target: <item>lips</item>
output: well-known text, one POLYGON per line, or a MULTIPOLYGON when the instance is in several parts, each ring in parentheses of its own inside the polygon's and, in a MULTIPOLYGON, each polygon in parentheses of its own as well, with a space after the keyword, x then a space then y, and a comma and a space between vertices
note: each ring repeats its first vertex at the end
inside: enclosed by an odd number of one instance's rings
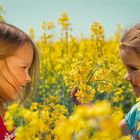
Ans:
POLYGON ((139 86, 133 81, 134 82, 130 82, 133 87, 140 87, 140 86, 139 86))
POLYGON ((134 85, 131 86, 135 87, 139 87, 140 86, 134 85))
POLYGON ((140 84, 134 83, 134 82, 130 84, 134 87, 139 87, 140 89, 140 84))

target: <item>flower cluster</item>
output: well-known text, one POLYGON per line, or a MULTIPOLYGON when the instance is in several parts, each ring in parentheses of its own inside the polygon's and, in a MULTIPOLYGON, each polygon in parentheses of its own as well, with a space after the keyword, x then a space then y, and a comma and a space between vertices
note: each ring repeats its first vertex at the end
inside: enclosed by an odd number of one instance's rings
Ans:
POLYGON ((71 140, 100 140, 104 139, 109 140, 130 140, 130 137, 128 136, 121 136, 121 133, 118 124, 121 119, 122 119, 123 113, 119 110, 113 112, 113 111, 110 105, 107 101, 103 101, 101 102, 97 101, 94 105, 88 105, 80 106, 76 107, 73 113, 69 118, 64 120, 60 122, 58 122, 56 129, 55 127, 55 132, 57 136, 55 140, 66 140, 64 139, 71 140), (114 132, 116 133, 112 133, 112 129, 114 132))

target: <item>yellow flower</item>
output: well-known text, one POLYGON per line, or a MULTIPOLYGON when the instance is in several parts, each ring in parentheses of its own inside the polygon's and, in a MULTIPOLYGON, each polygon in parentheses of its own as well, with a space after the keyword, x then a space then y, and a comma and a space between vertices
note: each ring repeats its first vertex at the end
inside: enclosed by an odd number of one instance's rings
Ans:
POLYGON ((49 21, 48 21, 47 25, 46 25, 48 30, 52 29, 54 26, 53 21, 51 20, 49 21))

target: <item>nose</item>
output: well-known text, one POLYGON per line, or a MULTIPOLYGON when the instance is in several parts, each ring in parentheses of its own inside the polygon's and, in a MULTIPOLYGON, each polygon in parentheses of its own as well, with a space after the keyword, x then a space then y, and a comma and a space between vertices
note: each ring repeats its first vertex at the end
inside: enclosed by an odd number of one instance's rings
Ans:
POLYGON ((131 81, 131 78, 129 73, 127 71, 124 77, 125 80, 127 81, 131 81))

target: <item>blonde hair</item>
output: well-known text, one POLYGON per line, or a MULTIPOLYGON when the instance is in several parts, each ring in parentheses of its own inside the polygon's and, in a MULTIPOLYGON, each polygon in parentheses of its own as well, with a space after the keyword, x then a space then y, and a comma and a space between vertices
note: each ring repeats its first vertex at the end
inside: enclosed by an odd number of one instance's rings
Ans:
POLYGON ((120 41, 120 49, 124 49, 129 51, 130 50, 134 51, 136 54, 136 55, 140 57, 140 24, 138 24, 136 25, 128 30, 128 31, 125 32, 120 41))
MULTIPOLYGON (((26 101, 27 98, 28 100, 30 96, 31 98, 31 94, 35 92, 38 83, 39 71, 39 59, 38 52, 36 48, 34 43, 32 42, 30 38, 26 33, 22 31, 18 28, 14 26, 4 22, 0 22, 0 60, 4 60, 5 64, 6 67, 11 77, 17 86, 13 86, 16 90, 18 85, 18 84, 17 80, 12 73, 8 67, 6 60, 7 57, 10 56, 14 55, 16 51, 20 48, 26 43, 27 43, 32 47, 33 51, 33 60, 31 66, 29 70, 29 75, 31 76, 32 82, 27 84, 25 88, 25 94, 21 97, 21 101, 22 103, 26 101)), ((0 97, 0 101, 1 107, 0 111, 2 112, 4 109, 3 104, 2 97, 0 97)), ((4 76, 2 72, 0 70, 0 74, 3 76, 4 76)), ((6 77, 5 79, 7 80, 6 77)))

